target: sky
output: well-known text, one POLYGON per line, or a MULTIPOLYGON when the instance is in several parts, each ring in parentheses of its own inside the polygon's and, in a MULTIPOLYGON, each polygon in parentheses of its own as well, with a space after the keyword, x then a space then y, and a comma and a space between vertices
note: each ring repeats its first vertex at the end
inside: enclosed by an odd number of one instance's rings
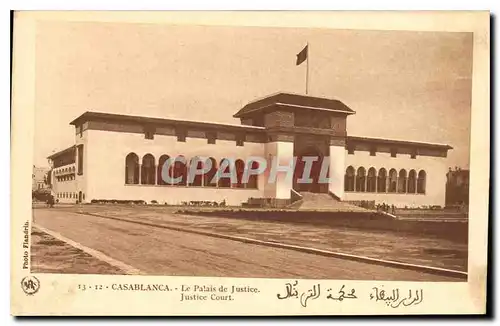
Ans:
POLYGON ((74 144, 75 129, 68 123, 86 111, 91 111, 225 123, 240 123, 231 116, 250 101, 278 92, 305 93, 306 62, 296 67, 296 55, 309 43, 309 95, 339 99, 357 113, 347 118, 348 135, 448 144, 455 148, 448 153, 447 163, 451 167, 469 168, 472 59, 472 33, 337 30, 331 29, 194 26, 176 26, 159 24, 38 21, 37 25, 35 63, 35 166, 48 166, 46 156, 74 144))

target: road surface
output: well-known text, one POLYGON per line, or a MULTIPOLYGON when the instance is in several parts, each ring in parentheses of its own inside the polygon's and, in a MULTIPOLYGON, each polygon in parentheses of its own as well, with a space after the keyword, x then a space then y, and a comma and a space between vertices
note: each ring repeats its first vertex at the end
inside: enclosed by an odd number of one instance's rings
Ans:
POLYGON ((281 249, 208 236, 147 226, 128 222, 114 220, 88 215, 72 213, 56 209, 34 209, 34 222, 41 226, 92 249, 99 251, 112 258, 134 267, 149 275, 187 276, 289 278, 365 280, 429 281, 460 281, 459 279, 341 259, 322 256, 285 249, 281 249))

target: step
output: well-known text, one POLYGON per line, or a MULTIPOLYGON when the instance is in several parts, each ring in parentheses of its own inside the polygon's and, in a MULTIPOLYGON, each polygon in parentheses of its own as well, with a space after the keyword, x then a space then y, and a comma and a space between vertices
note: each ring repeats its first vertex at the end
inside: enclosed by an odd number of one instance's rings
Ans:
POLYGON ((294 208, 305 211, 335 211, 358 212, 370 212, 373 210, 366 209, 358 206, 343 202, 337 200, 333 198, 328 194, 324 193, 315 193, 301 192, 302 198, 300 202, 300 206, 298 202, 294 208))

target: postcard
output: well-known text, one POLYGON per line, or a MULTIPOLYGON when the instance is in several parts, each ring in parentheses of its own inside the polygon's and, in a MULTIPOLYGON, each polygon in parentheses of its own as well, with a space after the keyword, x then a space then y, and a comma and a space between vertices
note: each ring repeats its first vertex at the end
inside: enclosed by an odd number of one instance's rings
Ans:
POLYGON ((14 14, 12 78, 11 314, 18 316, 131 316, 235 316, 486 314, 489 180, 490 12, 177 12, 19 11, 14 14))

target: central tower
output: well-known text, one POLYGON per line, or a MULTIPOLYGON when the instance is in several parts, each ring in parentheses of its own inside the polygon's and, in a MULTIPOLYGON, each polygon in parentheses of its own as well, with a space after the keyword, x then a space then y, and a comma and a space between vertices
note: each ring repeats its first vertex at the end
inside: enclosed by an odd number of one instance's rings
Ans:
POLYGON ((347 116, 356 113, 339 100, 286 93, 278 93, 255 101, 246 105, 233 116, 240 119, 242 124, 262 127, 266 128, 267 142, 265 148, 265 154, 268 159, 275 157, 280 166, 288 165, 294 156, 298 158, 298 162, 294 168, 295 173, 291 181, 282 176, 278 176, 276 184, 265 183, 265 197, 290 200, 291 189, 301 192, 316 192, 331 193, 339 198, 343 198, 345 161, 346 125, 347 116), (318 157, 312 168, 311 175, 313 182, 308 184, 297 182, 302 176, 304 167, 300 159, 305 156, 318 157), (329 184, 323 184, 318 182, 320 168, 324 159, 329 160, 329 184))

